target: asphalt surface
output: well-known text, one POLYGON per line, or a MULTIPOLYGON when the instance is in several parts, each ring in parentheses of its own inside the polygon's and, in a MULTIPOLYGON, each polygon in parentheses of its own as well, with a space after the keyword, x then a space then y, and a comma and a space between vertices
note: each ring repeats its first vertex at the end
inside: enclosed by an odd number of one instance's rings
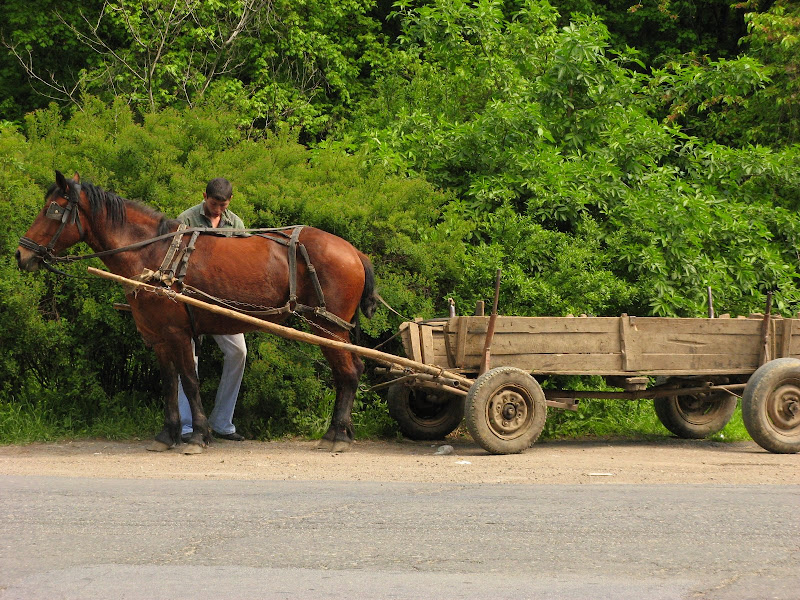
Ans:
POLYGON ((800 600, 800 487, 789 485, 530 485, 269 481, 189 481, 0 476, 0 513, 4 522, 0 542, 0 599, 94 599, 255 598, 496 599, 660 599, 800 600))

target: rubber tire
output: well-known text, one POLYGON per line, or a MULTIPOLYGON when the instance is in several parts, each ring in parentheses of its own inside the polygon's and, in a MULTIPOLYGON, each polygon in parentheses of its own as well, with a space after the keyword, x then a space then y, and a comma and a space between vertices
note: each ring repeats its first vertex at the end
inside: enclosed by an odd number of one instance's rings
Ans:
POLYGON ((510 454, 519 453, 530 447, 540 435, 544 427, 547 409, 545 396, 538 382, 527 372, 511 367, 498 367, 480 375, 470 389, 466 398, 464 411, 467 428, 474 441, 491 454, 510 454), (511 399, 521 400, 525 407, 523 421, 518 428, 507 433, 501 431, 502 425, 492 421, 489 415, 494 399, 499 399, 501 394, 506 396, 506 407, 511 399))
POLYGON ((768 362, 760 367, 749 379, 742 396, 742 415, 745 428, 756 443, 769 452, 780 454, 793 454, 800 451, 800 413, 796 413, 792 416, 785 413, 786 406, 793 403, 797 412, 800 401, 800 360, 792 358, 780 358, 768 362), (783 416, 789 417, 784 425, 776 424, 770 416, 770 412, 780 412, 781 403, 784 403, 783 416))
POLYGON ((654 399, 654 407, 656 415, 666 429, 680 438, 687 439, 702 439, 723 429, 730 420, 737 406, 737 397, 720 392, 720 400, 703 403, 704 410, 691 412, 691 407, 686 405, 686 401, 697 401, 694 396, 680 395, 654 399))
POLYGON ((437 440, 442 439, 457 428, 463 419, 463 398, 456 395, 448 394, 444 397, 440 397, 444 402, 431 402, 427 400, 433 396, 424 390, 417 389, 401 384, 396 384, 389 387, 387 395, 387 403, 390 416, 397 422, 398 427, 405 437, 414 440, 437 440))

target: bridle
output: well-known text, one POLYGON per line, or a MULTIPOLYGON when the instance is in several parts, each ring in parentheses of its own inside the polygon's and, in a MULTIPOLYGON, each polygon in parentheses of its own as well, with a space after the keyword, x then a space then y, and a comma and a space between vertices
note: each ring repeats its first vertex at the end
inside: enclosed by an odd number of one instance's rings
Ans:
POLYGON ((41 260, 43 265, 49 270, 59 273, 61 272, 55 269, 49 263, 56 260, 53 250, 57 241, 68 224, 75 224, 79 234, 79 242, 84 239, 84 230, 79 217, 79 207, 81 188, 80 183, 70 182, 69 197, 62 192, 60 197, 67 199, 67 206, 63 207, 53 200, 47 209, 45 215, 48 219, 60 221, 59 228, 46 246, 42 246, 29 238, 23 237, 19 240, 19 245, 34 252, 41 260))

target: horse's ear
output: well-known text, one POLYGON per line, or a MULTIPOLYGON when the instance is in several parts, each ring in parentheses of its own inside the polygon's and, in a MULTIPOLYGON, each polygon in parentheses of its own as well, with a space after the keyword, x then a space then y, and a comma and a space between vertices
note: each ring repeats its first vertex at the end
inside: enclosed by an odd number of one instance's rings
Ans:
POLYGON ((56 170, 55 172, 56 176, 56 185, 60 188, 62 192, 66 192, 68 189, 68 185, 65 177, 60 171, 56 170))
POLYGON ((73 176, 73 181, 76 183, 80 183, 80 176, 77 170, 73 176))

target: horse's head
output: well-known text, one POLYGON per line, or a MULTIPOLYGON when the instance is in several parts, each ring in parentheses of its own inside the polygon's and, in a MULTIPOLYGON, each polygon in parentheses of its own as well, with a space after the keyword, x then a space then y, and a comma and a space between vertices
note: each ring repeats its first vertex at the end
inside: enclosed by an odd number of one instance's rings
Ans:
POLYGON ((80 176, 76 173, 71 180, 66 179, 62 173, 56 170, 56 182, 47 191, 44 205, 31 227, 21 239, 15 256, 20 270, 36 271, 43 264, 48 267, 48 262, 58 254, 82 240, 85 234, 80 215, 82 210, 86 214, 85 199, 81 193, 80 176))

